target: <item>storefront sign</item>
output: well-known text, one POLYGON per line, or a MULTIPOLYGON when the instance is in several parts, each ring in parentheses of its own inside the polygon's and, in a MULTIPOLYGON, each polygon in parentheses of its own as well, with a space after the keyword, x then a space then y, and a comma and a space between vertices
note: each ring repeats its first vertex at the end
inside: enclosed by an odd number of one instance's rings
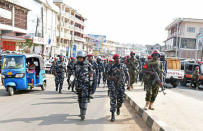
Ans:
POLYGON ((7 10, 0 8, 0 13, 1 11, 0 16, 0 17, 7 18, 7 19, 11 19, 12 17, 11 16, 11 12, 7 10))
POLYGON ((44 38, 38 37, 33 37, 33 43, 38 44, 44 44, 44 38))

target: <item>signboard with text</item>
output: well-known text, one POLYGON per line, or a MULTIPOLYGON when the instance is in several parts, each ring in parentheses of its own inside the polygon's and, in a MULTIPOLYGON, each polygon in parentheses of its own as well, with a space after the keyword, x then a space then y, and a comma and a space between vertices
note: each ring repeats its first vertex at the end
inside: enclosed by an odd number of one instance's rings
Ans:
POLYGON ((104 35, 97 35, 93 34, 89 34, 87 35, 91 37, 95 40, 93 41, 96 42, 96 50, 99 50, 99 46, 101 46, 99 44, 107 42, 106 41, 106 36, 104 35))

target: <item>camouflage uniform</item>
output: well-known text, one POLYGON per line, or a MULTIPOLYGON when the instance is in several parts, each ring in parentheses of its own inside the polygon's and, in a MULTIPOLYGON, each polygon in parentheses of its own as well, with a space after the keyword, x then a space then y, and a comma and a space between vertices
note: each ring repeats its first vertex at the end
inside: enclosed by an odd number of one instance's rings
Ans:
POLYGON ((130 77, 130 83, 131 87, 136 81, 137 83, 137 72, 138 74, 137 70, 138 62, 135 58, 129 58, 128 61, 127 67, 129 71, 130 77))
POLYGON ((93 74, 93 81, 90 83, 93 85, 90 85, 89 93, 92 94, 94 94, 96 90, 98 82, 99 71, 97 63, 94 61, 91 62, 93 63, 90 63, 92 69, 94 73, 93 74))
POLYGON ((60 92, 62 89, 64 79, 65 69, 66 66, 64 62, 58 61, 57 61, 54 66, 55 74, 56 72, 55 80, 56 90, 58 90, 58 85, 60 85, 59 90, 60 92))
MULTIPOLYGON (((155 85, 152 85, 152 81, 153 81, 155 76, 150 74, 147 75, 149 75, 148 82, 146 82, 146 96, 145 100, 150 102, 153 103, 154 103, 155 100, 158 94, 159 88, 159 86, 157 82, 155 85)), ((158 60, 157 61, 151 60, 147 63, 147 71, 152 72, 153 72, 153 68, 160 76, 161 71, 160 70, 160 66, 158 60)))
POLYGON ((89 74, 90 75, 92 72, 93 74, 91 66, 89 63, 90 62, 85 61, 81 63, 79 62, 77 62, 74 67, 75 80, 76 90, 78 97, 78 101, 81 114, 80 112, 80 114, 84 116, 86 115, 87 105, 88 91, 90 78, 89 74))
POLYGON ((145 65, 144 65, 142 70, 143 76, 142 81, 143 79, 144 85, 144 90, 146 90, 148 86, 148 82, 150 78, 150 74, 148 73, 147 72, 147 64, 148 64, 146 61, 145 65))
POLYGON ((102 73, 104 70, 103 64, 101 62, 97 62, 99 72, 98 79, 98 88, 100 83, 100 82, 102 74, 102 73))
POLYGON ((121 107, 124 100, 125 94, 124 95, 125 89, 125 83, 126 75, 128 71, 125 65, 121 63, 119 64, 114 64, 110 69, 109 73, 108 73, 110 77, 115 77, 116 79, 112 81, 111 82, 109 86, 110 92, 110 103, 111 109, 110 107, 110 112, 114 113, 117 107, 118 110, 121 107), (119 68, 120 72, 118 70, 119 68))
POLYGON ((108 63, 103 63, 103 70, 104 68, 103 73, 103 83, 105 84, 107 80, 107 71, 106 70, 108 63))
POLYGON ((74 61, 70 61, 67 67, 68 71, 68 77, 67 81, 69 85, 69 89, 71 85, 72 86, 72 90, 73 92, 74 84, 74 80, 72 84, 70 83, 70 79, 71 75, 73 75, 74 70, 74 66, 75 62, 74 61))
POLYGON ((191 84, 190 86, 191 88, 193 83, 194 85, 194 86, 197 90, 199 86, 199 71, 198 70, 194 70, 191 81, 191 84))
POLYGON ((109 76, 110 70, 113 64, 109 64, 111 63, 107 64, 106 68, 105 69, 107 81, 108 93, 109 96, 110 89, 109 89, 111 85, 111 79, 110 81, 109 76))

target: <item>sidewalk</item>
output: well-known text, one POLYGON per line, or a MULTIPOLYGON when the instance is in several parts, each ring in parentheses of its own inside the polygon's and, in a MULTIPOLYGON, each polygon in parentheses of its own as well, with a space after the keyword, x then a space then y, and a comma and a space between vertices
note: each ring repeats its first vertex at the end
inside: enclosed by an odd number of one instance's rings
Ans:
POLYGON ((134 90, 132 91, 126 91, 126 96, 127 100, 129 100, 131 104, 143 118, 147 123, 147 118, 146 116, 150 117, 156 124, 157 122, 160 127, 157 128, 163 127, 163 129, 155 129, 153 123, 151 124, 152 130, 163 130, 170 129, 168 130, 188 131, 202 131, 203 129, 203 102, 201 101, 188 96, 183 95, 170 90, 170 88, 164 91, 168 94, 164 95, 161 91, 158 95, 156 100, 154 104, 154 106, 156 110, 152 111, 150 110, 144 111, 143 108, 145 104, 145 93, 142 86, 141 87, 139 82, 138 84, 134 86, 134 90))

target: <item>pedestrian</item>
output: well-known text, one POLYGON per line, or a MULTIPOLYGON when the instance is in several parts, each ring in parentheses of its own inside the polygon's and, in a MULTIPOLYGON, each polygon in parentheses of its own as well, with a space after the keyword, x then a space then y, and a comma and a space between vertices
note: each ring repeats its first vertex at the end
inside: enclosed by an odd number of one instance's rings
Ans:
POLYGON ((76 59, 75 57, 70 57, 70 60, 67 66, 67 71, 68 75, 66 76, 68 76, 67 80, 68 84, 68 89, 69 91, 70 87, 72 88, 72 92, 74 92, 74 86, 75 80, 72 81, 72 83, 70 83, 70 79, 71 75, 73 75, 74 70, 74 66, 76 59))
MULTIPOLYGON (((110 112, 112 113, 111 118, 112 123, 114 120, 115 122, 115 110, 118 116, 119 114, 120 116, 120 109, 124 101, 125 95, 125 81, 126 77, 130 77, 129 76, 128 71, 125 65, 126 64, 120 63, 120 56, 117 54, 116 53, 113 57, 114 61, 115 61, 111 68, 108 74, 111 81, 110 86, 109 84, 110 96, 110 112), (127 73, 127 76, 126 75, 127 73)), ((129 84, 128 82, 128 86, 129 88, 129 84)))
POLYGON ((78 101, 80 110, 80 114, 81 120, 84 120, 85 118, 87 107, 87 101, 89 96, 88 95, 89 86, 90 78, 93 77, 93 72, 91 68, 91 66, 88 61, 85 60, 86 56, 84 51, 79 51, 77 54, 77 61, 74 67, 75 82, 76 88, 76 92, 78 96, 78 101))
POLYGON ((64 76, 66 72, 66 66, 63 60, 63 56, 60 56, 59 60, 60 58, 60 60, 55 63, 54 68, 55 81, 56 91, 58 91, 58 85, 59 87, 59 93, 61 94, 62 93, 61 89, 62 90, 64 78, 66 76, 64 76))
POLYGON ((130 76, 130 87, 126 89, 129 89, 127 90, 133 89, 133 85, 137 80, 138 66, 138 62, 136 58, 135 57, 135 53, 133 52, 130 53, 130 58, 128 60, 127 68, 128 68, 130 76))
POLYGON ((88 96, 92 99, 94 98, 91 96, 95 93, 98 83, 99 71, 97 63, 93 60, 94 55, 92 54, 88 54, 87 57, 88 55, 88 60, 94 73, 93 74, 93 79, 91 81, 93 82, 90 82, 90 86, 89 91, 90 96, 88 96))
POLYGON ((103 65, 101 61, 101 57, 99 55, 97 58, 97 63, 99 71, 98 82, 98 87, 99 87, 102 75, 102 74, 104 70, 104 69, 103 65))
POLYGON ((191 88, 192 88, 192 84, 193 84, 195 89, 198 90, 199 86, 199 66, 196 66, 192 76, 190 87, 191 88))
POLYGON ((145 97, 146 103, 144 108, 146 111, 149 107, 150 110, 154 110, 155 108, 153 107, 153 103, 154 103, 157 96, 158 95, 159 87, 163 85, 157 81, 156 83, 153 83, 154 79, 156 79, 155 77, 155 73, 158 73, 159 77, 161 75, 161 71, 159 62, 158 58, 160 58, 160 54, 158 50, 154 50, 151 56, 152 56, 152 60, 148 61, 147 65, 145 67, 146 71, 144 72, 146 73, 150 76, 147 83, 146 84, 146 99, 145 97))

